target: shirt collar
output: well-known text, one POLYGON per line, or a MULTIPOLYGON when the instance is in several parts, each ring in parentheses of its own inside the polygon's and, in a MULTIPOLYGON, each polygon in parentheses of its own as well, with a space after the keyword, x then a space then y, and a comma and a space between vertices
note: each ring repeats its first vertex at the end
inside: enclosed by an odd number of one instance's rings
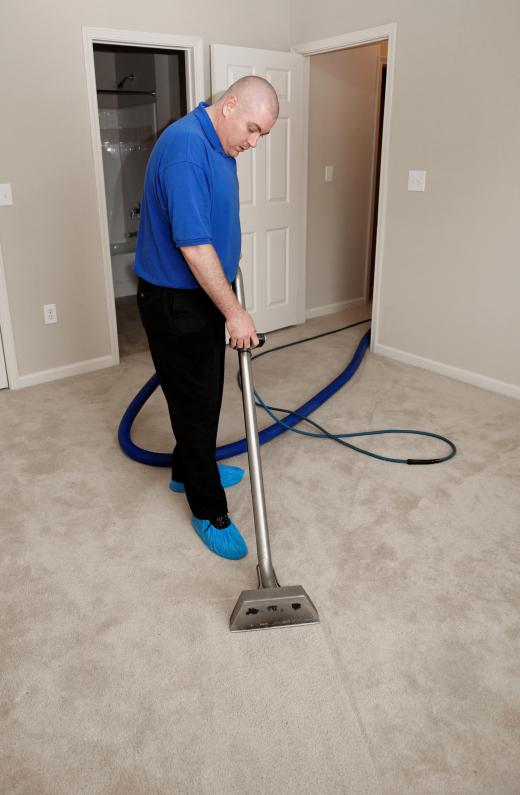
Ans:
POLYGON ((214 149, 218 152, 226 156, 219 138, 213 125, 211 118, 205 110, 209 103, 204 102, 200 102, 194 111, 195 115, 199 122, 207 138, 214 149))

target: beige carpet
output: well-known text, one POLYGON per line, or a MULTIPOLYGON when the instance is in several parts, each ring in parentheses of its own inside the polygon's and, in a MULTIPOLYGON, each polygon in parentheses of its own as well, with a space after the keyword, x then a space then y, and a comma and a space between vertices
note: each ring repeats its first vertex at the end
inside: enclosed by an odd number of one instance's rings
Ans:
MULTIPOLYGON (((152 372, 148 353, 127 354, 118 368, 0 395, 2 522, 2 598, 0 764, 1 793, 41 795, 302 794, 518 795, 520 791, 520 657, 519 652, 520 402, 368 353, 356 377, 315 416, 336 432, 393 426, 429 429, 453 437, 460 451, 454 461, 434 467, 409 467, 378 462, 329 443, 285 434, 262 449, 275 570, 282 584, 303 584, 319 609, 321 625, 230 635, 227 620, 241 590, 255 586, 254 538, 248 478, 228 493, 232 513, 251 547, 249 556, 236 563, 209 554, 191 528, 186 499, 167 490, 168 471, 134 464, 117 447, 116 428, 126 404, 152 372)), ((260 359, 254 368, 259 391, 275 404, 296 407, 336 375, 348 361, 362 332, 360 328, 260 359)), ((171 447, 168 418, 159 393, 138 417, 135 440, 165 452, 171 447)), ((221 442, 244 435, 240 396, 235 386, 236 355, 229 352, 221 442)), ((366 446, 398 455, 442 454, 445 448, 432 441, 378 438, 366 446)), ((342 325, 347 315, 325 317, 271 336, 271 344, 342 325)), ((362 308, 347 317, 363 318, 362 308)))

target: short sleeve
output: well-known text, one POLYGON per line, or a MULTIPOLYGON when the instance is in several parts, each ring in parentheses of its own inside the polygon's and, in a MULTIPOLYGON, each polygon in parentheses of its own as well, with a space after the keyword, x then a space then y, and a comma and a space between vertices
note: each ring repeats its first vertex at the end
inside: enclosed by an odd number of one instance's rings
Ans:
POLYGON ((162 186, 167 203, 168 213, 170 220, 173 239, 177 247, 212 243, 211 226, 211 190, 205 171, 193 162, 185 161, 171 164, 161 173, 162 186))

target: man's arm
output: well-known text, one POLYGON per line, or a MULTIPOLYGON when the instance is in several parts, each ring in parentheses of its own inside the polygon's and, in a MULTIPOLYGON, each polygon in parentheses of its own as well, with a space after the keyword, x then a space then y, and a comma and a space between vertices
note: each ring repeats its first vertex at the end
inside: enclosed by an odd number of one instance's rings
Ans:
POLYGON ((179 247, 194 277, 225 317, 230 340, 231 348, 250 348, 258 345, 258 339, 253 319, 239 304, 233 291, 225 276, 218 256, 212 244, 179 247))

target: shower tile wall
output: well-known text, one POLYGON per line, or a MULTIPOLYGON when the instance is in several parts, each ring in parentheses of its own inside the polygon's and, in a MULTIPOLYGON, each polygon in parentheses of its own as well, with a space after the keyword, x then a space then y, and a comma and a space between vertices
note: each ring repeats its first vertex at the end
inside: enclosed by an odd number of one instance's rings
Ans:
POLYGON ((123 213, 123 204, 121 170, 121 161, 119 147, 119 140, 118 109, 99 109, 99 120, 101 135, 102 154, 108 222, 109 239, 111 243, 124 240, 125 228, 123 213))
POLYGON ((156 138, 155 106, 149 104, 123 108, 100 109, 99 114, 108 216, 110 241, 115 244, 124 242, 129 234, 137 230, 137 220, 131 218, 131 211, 140 201, 143 184, 143 177, 147 161, 156 138))
POLYGON ((135 289, 136 280, 132 270, 139 217, 136 213, 132 218, 132 209, 139 205, 143 184, 143 178, 147 162, 156 137, 155 105, 147 104, 121 108, 104 108, 99 111, 103 163, 114 289, 116 297, 133 293, 135 289))

